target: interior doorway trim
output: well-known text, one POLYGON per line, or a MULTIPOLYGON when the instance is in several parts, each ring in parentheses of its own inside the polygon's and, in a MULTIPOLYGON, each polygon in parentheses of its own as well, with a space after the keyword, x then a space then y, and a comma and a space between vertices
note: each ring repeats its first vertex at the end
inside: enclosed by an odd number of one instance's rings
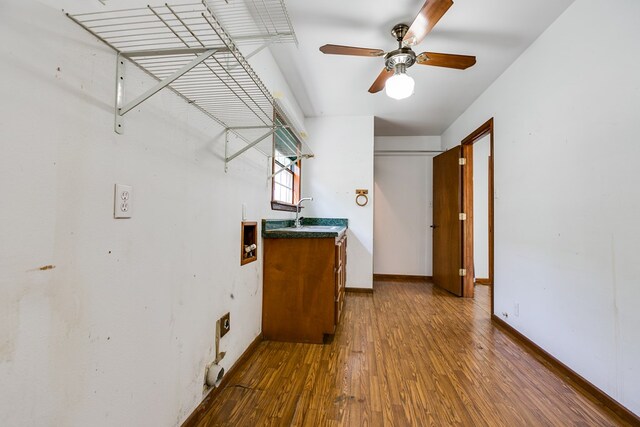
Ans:
POLYGON ((494 294, 493 290, 494 278, 494 162, 494 119, 492 117, 461 141, 463 153, 466 163, 462 175, 462 206, 467 218, 463 228, 463 264, 466 271, 472 273, 464 275, 463 282, 463 297, 473 297, 474 281, 475 274, 474 267, 473 234, 473 144, 485 136, 490 135, 490 155, 488 185, 489 189, 488 212, 489 222, 488 226, 489 234, 488 238, 489 242, 488 256, 489 264, 489 273, 488 282, 491 287, 491 314, 494 314, 494 294))

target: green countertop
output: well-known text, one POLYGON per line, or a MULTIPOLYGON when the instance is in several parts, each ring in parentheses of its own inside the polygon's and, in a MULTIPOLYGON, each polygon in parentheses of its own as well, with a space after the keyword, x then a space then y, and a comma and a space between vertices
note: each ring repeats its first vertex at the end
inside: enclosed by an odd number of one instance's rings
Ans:
POLYGON ((337 238, 342 237, 348 227, 348 220, 339 218, 303 218, 301 222, 302 226, 295 229, 293 220, 262 220, 262 238, 268 238, 337 238))

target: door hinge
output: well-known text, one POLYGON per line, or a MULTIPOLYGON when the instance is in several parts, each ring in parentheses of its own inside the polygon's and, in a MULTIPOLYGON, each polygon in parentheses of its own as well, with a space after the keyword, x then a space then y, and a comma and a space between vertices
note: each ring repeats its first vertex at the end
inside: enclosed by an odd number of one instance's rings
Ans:
POLYGON ((459 213, 459 220, 464 221, 468 218, 467 217, 466 213, 459 213))
POLYGON ((466 269, 459 269, 459 276, 463 277, 466 276, 466 269))
POLYGON ((459 165, 466 165, 466 158, 459 158, 459 165))

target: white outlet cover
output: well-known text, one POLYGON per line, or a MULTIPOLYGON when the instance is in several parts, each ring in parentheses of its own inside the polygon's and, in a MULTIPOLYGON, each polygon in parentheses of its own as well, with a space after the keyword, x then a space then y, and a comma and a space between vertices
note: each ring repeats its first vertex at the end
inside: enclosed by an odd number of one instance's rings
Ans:
POLYGON ((132 186, 128 185, 120 184, 115 184, 114 207, 114 218, 119 219, 132 218, 132 186))

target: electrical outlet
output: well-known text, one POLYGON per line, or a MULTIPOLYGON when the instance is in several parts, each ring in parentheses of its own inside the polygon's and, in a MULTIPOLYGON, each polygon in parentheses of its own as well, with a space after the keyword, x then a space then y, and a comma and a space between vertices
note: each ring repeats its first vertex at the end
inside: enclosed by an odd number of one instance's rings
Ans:
POLYGON ((514 310, 514 315, 517 317, 519 317, 519 303, 515 303, 514 310))
POLYGON ((119 219, 132 217, 132 186, 120 184, 115 184, 114 209, 114 218, 119 219))
POLYGON ((222 337, 227 334, 230 330, 230 313, 227 313, 221 317, 220 320, 220 337, 222 337))

